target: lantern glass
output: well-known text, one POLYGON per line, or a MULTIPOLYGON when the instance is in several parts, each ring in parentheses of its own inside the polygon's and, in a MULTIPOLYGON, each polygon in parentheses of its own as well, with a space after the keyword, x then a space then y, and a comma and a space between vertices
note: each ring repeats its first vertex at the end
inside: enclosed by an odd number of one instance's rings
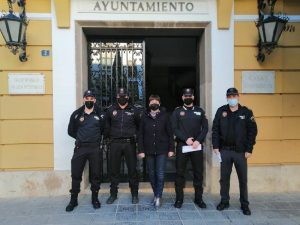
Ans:
POLYGON ((20 18, 16 16, 10 12, 8 15, 3 16, 0 20, 0 29, 3 36, 5 40, 7 45, 22 45, 23 43, 24 38, 27 25, 27 23, 20 18))
POLYGON ((273 22, 264 23, 264 25, 263 25, 265 29, 264 28, 265 35, 265 39, 266 37, 265 42, 268 43, 272 43, 273 41, 273 37, 274 31, 276 28, 276 21, 271 21, 273 22))
POLYGON ((258 26, 259 33, 261 41, 264 42, 265 42, 264 32, 263 28, 263 24, 262 24, 258 26))
POLYGON ((278 43, 280 37, 285 27, 286 22, 284 21, 278 21, 277 23, 277 27, 274 39, 275 42, 278 43))
POLYGON ((0 21, 0 30, 4 39, 6 43, 10 41, 9 34, 8 32, 10 31, 7 30, 6 21, 2 19, 0 21))
POLYGON ((11 20, 7 20, 10 32, 11 37, 11 41, 16 43, 21 41, 19 39, 20 34, 20 30, 21 22, 19 21, 11 20))

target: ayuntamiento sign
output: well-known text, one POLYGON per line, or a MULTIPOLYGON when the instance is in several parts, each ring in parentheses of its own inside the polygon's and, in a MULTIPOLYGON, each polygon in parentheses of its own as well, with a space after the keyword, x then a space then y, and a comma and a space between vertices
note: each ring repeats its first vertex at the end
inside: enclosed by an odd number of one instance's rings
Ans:
POLYGON ((195 14, 207 14, 208 10, 207 0, 189 0, 185 1, 181 0, 164 0, 160 1, 154 0, 83 0, 85 1, 80 1, 76 12, 83 13, 119 13, 138 14, 142 13, 149 14, 195 14))

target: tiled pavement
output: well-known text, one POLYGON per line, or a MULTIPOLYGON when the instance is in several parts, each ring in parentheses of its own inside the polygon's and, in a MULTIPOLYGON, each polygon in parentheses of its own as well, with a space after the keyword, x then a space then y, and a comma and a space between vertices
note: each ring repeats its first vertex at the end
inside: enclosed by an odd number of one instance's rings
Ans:
POLYGON ((68 225, 127 224, 157 225, 161 224, 168 225, 175 225, 179 224, 190 225, 261 225, 300 225, 300 193, 263 194, 250 194, 250 199, 252 212, 252 216, 244 216, 239 209, 238 196, 232 194, 231 207, 227 210, 220 212, 216 211, 215 207, 219 200, 219 196, 205 194, 204 199, 208 206, 204 211, 193 204, 193 195, 190 193, 185 195, 185 201, 181 210, 173 208, 174 194, 168 193, 164 193, 163 203, 162 207, 156 211, 149 203, 152 199, 152 195, 148 193, 140 193, 140 202, 137 206, 131 204, 130 194, 126 193, 120 193, 118 200, 115 204, 111 205, 104 204, 109 194, 101 192, 100 199, 102 205, 101 209, 94 210, 90 203, 90 195, 84 194, 80 195, 79 201, 79 205, 73 212, 69 213, 65 212, 65 207, 69 200, 69 196, 27 198, 13 199, 0 199, 0 225, 68 225))

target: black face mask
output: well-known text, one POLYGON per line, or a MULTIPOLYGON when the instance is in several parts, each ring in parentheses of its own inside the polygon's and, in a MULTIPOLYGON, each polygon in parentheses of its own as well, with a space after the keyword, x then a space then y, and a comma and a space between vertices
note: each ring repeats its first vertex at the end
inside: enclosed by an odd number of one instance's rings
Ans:
POLYGON ((191 98, 185 98, 183 101, 185 105, 189 105, 193 103, 193 99, 191 98))
POLYGON ((86 108, 91 109, 92 109, 94 105, 94 101, 85 101, 85 104, 86 108))
POLYGON ((118 98, 117 97, 117 102, 122 106, 123 106, 128 103, 128 98, 122 97, 118 98))
POLYGON ((149 105, 150 110, 151 110, 155 111, 159 109, 160 105, 158 104, 153 104, 149 105))

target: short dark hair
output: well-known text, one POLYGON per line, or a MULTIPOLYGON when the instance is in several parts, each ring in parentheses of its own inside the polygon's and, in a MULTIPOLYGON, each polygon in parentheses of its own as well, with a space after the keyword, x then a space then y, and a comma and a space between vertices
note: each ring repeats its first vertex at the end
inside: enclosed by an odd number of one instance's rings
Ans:
POLYGON ((151 94, 153 95, 150 95, 149 100, 149 102, 153 100, 157 100, 157 101, 161 102, 160 96, 155 94, 151 94))

